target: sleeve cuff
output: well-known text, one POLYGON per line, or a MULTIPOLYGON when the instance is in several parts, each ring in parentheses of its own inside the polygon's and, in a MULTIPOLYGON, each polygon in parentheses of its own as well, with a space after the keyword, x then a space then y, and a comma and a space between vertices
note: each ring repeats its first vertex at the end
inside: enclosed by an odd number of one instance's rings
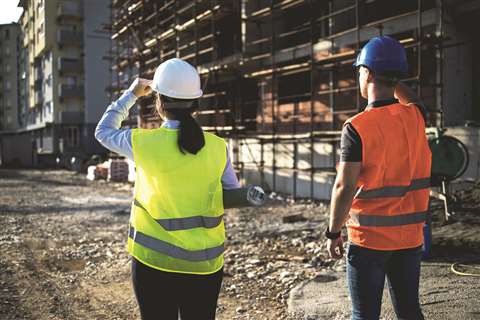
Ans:
POLYGON ((129 110, 136 102, 137 98, 133 92, 134 91, 132 91, 128 89, 122 95, 119 100, 121 101, 120 104, 123 105, 125 105, 129 110))

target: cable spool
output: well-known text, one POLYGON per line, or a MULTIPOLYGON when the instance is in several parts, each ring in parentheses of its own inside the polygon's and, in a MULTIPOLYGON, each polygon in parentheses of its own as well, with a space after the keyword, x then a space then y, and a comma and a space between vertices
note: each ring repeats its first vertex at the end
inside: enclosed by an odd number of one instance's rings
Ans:
POLYGON ((432 154, 432 181, 433 185, 438 185, 441 181, 450 182, 460 177, 467 170, 469 162, 469 157, 467 147, 459 140, 451 136, 443 135, 432 137, 429 138, 429 143, 432 154))

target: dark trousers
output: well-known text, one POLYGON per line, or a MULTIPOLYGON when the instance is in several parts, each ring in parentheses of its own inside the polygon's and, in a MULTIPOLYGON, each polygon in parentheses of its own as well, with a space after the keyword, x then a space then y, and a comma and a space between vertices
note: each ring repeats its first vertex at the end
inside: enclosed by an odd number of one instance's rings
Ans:
POLYGON ((424 320, 421 310, 418 296, 420 272, 420 265, 422 252, 421 247, 412 249, 389 251, 372 250, 351 244, 349 244, 347 259, 347 277, 352 305, 352 320, 375 320, 380 318, 381 307, 385 278, 388 279, 389 290, 393 306, 398 319, 405 320, 424 320))
POLYGON ((140 311, 142 320, 177 320, 180 313, 181 320, 214 320, 216 311, 217 301, 223 277, 223 269, 217 272, 209 275, 200 275, 165 272, 151 268, 145 265, 132 257, 132 279, 134 291, 136 296, 140 311))

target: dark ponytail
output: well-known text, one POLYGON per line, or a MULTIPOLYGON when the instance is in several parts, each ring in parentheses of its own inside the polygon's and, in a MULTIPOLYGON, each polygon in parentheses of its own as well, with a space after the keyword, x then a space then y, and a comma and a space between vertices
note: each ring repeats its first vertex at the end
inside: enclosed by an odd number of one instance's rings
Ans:
POLYGON ((161 96, 164 104, 182 104, 187 103, 192 105, 188 108, 163 108, 167 113, 173 115, 174 119, 180 121, 180 125, 178 139, 178 145, 181 152, 183 153, 187 152, 192 154, 196 154, 205 146, 205 140, 202 128, 200 126, 193 117, 192 114, 198 107, 197 100, 184 100, 169 98, 171 97, 161 96))

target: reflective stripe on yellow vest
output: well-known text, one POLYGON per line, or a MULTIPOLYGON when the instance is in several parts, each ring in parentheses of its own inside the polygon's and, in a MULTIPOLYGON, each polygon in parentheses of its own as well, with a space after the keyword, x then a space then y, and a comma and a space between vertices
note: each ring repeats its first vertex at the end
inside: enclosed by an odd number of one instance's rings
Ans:
POLYGON ((177 143, 178 130, 160 128, 151 130, 139 129, 132 129, 132 145, 136 168, 135 197, 131 212, 128 245, 128 252, 138 260, 151 267, 164 271, 197 274, 211 274, 222 268, 225 236, 223 218, 223 199, 221 179, 226 163, 226 145, 224 140, 212 134, 205 133, 205 146, 195 155, 180 152, 177 143))
POLYGON ((426 137, 424 121, 417 107, 397 104, 367 110, 349 119, 346 123, 351 123, 362 139, 362 166, 357 185, 358 190, 350 211, 350 218, 347 224, 350 241, 364 247, 380 250, 396 250, 417 247, 423 243, 423 225, 427 216, 429 196, 431 161, 431 154, 426 137))

